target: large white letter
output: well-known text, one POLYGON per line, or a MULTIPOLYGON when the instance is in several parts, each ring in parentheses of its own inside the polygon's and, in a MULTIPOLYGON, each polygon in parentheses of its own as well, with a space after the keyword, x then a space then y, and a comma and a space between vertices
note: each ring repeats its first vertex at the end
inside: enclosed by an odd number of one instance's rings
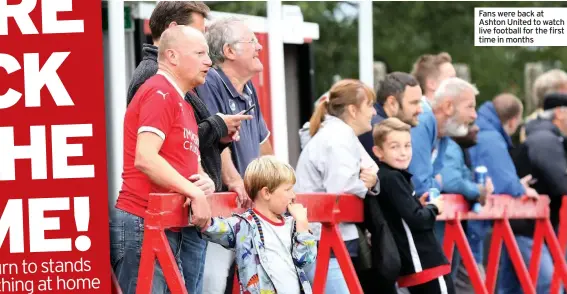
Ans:
POLYGON ((24 252, 23 220, 22 199, 9 199, 0 218, 0 246, 2 245, 9 230, 10 236, 10 253, 20 253, 24 252))
POLYGON ((22 34, 38 34, 38 30, 36 28, 29 15, 30 12, 35 8, 36 4, 36 0, 22 0, 20 4, 12 5, 8 5, 6 0, 0 0, 0 35, 8 35, 8 18, 13 17, 19 27, 22 34))
POLYGON ((57 20, 57 12, 66 11, 72 11, 72 0, 42 0, 42 32, 46 34, 59 33, 80 33, 84 32, 84 20, 57 20))
POLYGON ((46 211, 69 210, 69 198, 43 198, 29 199, 30 252, 49 252, 70 251, 72 248, 71 238, 49 239, 45 239, 45 231, 50 230, 60 230, 60 221, 58 217, 44 217, 44 212, 46 211))
POLYGON ((58 69, 68 56, 69 56, 70 52, 54 52, 49 58, 40 70, 39 67, 39 55, 35 53, 24 54, 25 97, 25 103, 26 107, 40 107, 40 91, 44 85, 48 88, 55 102, 59 106, 73 106, 74 104, 70 96, 57 73, 58 69))
POLYGON ((15 159, 31 159, 32 175, 32 179, 47 179, 46 146, 45 126, 30 126, 30 145, 26 146, 15 146, 14 139, 14 127, 0 127, 0 181, 6 181, 15 180, 15 159))
MULTIPOLYGON (((8 108, 14 105, 18 102, 22 95, 21 93, 14 90, 9 87, 5 95, 0 95, 0 109, 8 108)), ((17 60, 13 56, 6 54, 0 53, 0 67, 4 68, 8 74, 10 74, 21 69, 21 67, 17 60)))
POLYGON ((72 137, 92 137, 92 124, 78 124, 74 125, 52 125, 52 146, 53 168, 53 179, 72 178, 94 178, 94 165, 83 165, 69 166, 67 163, 67 158, 74 156, 83 156, 82 144, 67 144, 67 138, 72 137))

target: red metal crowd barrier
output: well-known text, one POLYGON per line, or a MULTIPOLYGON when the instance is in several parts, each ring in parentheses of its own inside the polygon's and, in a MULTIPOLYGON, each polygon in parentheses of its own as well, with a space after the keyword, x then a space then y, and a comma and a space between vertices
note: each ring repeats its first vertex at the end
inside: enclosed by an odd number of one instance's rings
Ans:
POLYGON ((445 212, 437 219, 447 221, 443 246, 447 257, 451 260, 455 242, 462 257, 463 263, 469 274, 475 293, 494 293, 500 257, 502 241, 506 247, 525 294, 536 293, 535 287, 539 270, 540 259, 544 241, 546 242, 555 264, 557 273, 567 285, 567 266, 558 242, 549 220, 549 198, 542 195, 538 201, 519 199, 514 199, 507 195, 495 195, 487 199, 487 203, 479 213, 470 211, 468 203, 459 195, 445 195, 445 212), (483 283, 475 261, 472 254, 461 224, 460 220, 492 220, 494 223, 486 273, 486 282, 483 283), (532 253, 529 271, 527 270, 509 223, 509 219, 534 219, 536 223, 532 253))
MULTIPOLYGON (((513 199, 506 195, 498 195, 490 197, 480 213, 471 212, 468 203, 459 195, 445 194, 444 213, 437 218, 446 222, 446 227, 443 247, 446 255, 451 260, 455 244, 461 254, 464 265, 467 270, 476 293, 494 293, 502 240, 508 250, 515 269, 525 293, 534 293, 543 242, 546 241, 555 263, 556 273, 554 280, 559 285, 561 279, 567 285, 567 267, 563 253, 567 244, 567 197, 562 208, 562 223, 559 242, 555 236, 549 220, 549 199, 543 195, 538 202, 513 199), (494 220, 494 226, 487 269, 487 281, 483 282, 474 259, 461 224, 460 220, 494 220), (536 226, 532 256, 528 272, 522 258, 508 220, 517 218, 535 219, 536 226)), ((297 201, 307 207, 309 220, 323 224, 319 246, 313 292, 317 294, 324 292, 330 253, 333 249, 351 293, 363 293, 354 268, 338 229, 338 222, 363 222, 363 202, 357 197, 350 195, 308 194, 297 194, 297 201)), ((172 293, 187 293, 163 229, 189 226, 188 209, 182 207, 185 198, 177 194, 151 194, 147 210, 138 284, 136 293, 145 294, 151 292, 155 260, 156 258, 162 267, 166 281, 172 293)), ((218 193, 208 197, 213 216, 229 216, 233 213, 241 213, 245 210, 237 207, 236 197, 235 193, 218 193)), ((239 293, 240 287, 235 279, 234 293, 239 293)), ((121 291, 116 284, 116 291, 121 291)))
MULTIPOLYGON (((564 254, 567 249, 567 196, 563 197, 562 205, 560 211, 559 225, 558 232, 558 241, 561 249, 564 254)), ((561 284, 560 271, 555 270, 551 286, 550 294, 559 294, 561 284)), ((563 284, 567 286, 567 282, 563 284)))
MULTIPOLYGON (((350 293, 362 294, 363 292, 352 263, 338 229, 338 224, 342 222, 363 222, 363 203, 357 196, 349 195, 315 194, 298 194, 296 200, 307 208, 309 221, 322 223, 321 239, 319 245, 315 277, 315 282, 313 286, 314 293, 322 293, 326 282, 330 251, 334 252, 345 277, 350 293)), ((187 293, 163 229, 189 226, 188 209, 181 207, 186 197, 176 194, 151 194, 144 224, 145 228, 136 293, 141 294, 151 293, 155 259, 159 262, 163 270, 166 282, 172 293, 187 293)), ((208 197, 213 216, 229 216, 233 213, 240 213, 245 210, 237 207, 236 194, 232 193, 218 193, 208 197)), ((234 291, 238 293, 240 287, 235 287, 234 291)))

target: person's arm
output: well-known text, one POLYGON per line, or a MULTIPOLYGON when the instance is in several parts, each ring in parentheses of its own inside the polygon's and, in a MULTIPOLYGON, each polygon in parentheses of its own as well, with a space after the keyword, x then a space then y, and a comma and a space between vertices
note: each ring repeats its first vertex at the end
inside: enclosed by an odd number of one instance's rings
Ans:
POLYGON ((321 150, 325 156, 326 167, 324 173, 324 185, 327 193, 336 194, 348 193, 356 195, 361 198, 365 198, 368 189, 360 178, 360 160, 358 142, 349 142, 349 140, 336 140, 327 144, 327 150, 321 150))
POLYGON ((469 200, 476 200, 480 195, 480 191, 478 185, 471 180, 473 179, 466 177, 471 175, 470 173, 462 172, 469 168, 465 165, 464 156, 459 146, 453 141, 449 141, 443 160, 443 167, 441 171, 441 175, 443 179, 443 192, 448 193, 455 193, 460 194, 469 200))
POLYGON ((211 242, 218 244, 228 249, 235 248, 236 244, 236 233, 234 228, 241 225, 242 219, 239 217, 234 216, 227 218, 215 217, 211 219, 211 222, 204 232, 201 233, 202 239, 211 242))
POLYGON ((147 89, 140 98, 140 111, 138 125, 138 134, 135 155, 135 167, 150 178, 151 181, 158 185, 167 189, 175 191, 192 199, 205 196, 203 192, 171 166, 159 153, 168 131, 175 122, 175 118, 178 114, 179 108, 172 99, 174 98, 165 99, 154 89, 147 89))
POLYGON ((306 266, 315 262, 317 255, 317 248, 316 239, 314 235, 307 231, 305 232, 296 232, 293 237, 294 242, 293 247, 292 253, 292 257, 294 264, 300 268, 304 268, 306 266))
POLYGON ((138 136, 136 148, 135 163, 135 167, 150 178, 151 181, 157 185, 181 194, 192 199, 199 197, 205 197, 205 193, 175 170, 163 157, 159 155, 159 151, 163 143, 163 139, 158 135, 152 132, 140 132, 138 136))
POLYGON ((262 156, 265 155, 272 155, 274 154, 273 149, 269 140, 266 138, 265 142, 261 143, 260 146, 260 153, 262 156))
POLYGON ((563 144, 558 139, 558 138, 550 134, 542 134, 532 139, 528 137, 526 143, 532 143, 527 146, 529 146, 528 153, 530 161, 533 167, 540 171, 542 177, 545 178, 545 183, 548 183, 547 187, 549 190, 550 197, 558 197, 563 195, 567 195, 567 162, 563 144))
POLYGON ((241 176, 235 166, 232 160, 231 152, 230 148, 226 148, 221 154, 221 176, 223 183, 227 186, 228 190, 237 193, 238 197, 239 204, 245 207, 250 207, 252 203, 250 198, 247 193, 245 189, 243 180, 241 176))
POLYGON ((418 126, 411 128, 412 150, 412 159, 408 168, 408 169, 413 175, 412 181, 415 187, 417 195, 421 195, 426 192, 431 188, 438 188, 441 192, 442 188, 441 186, 437 181, 433 172, 432 155, 434 138, 436 135, 434 124, 434 117, 428 113, 423 113, 418 126))
MULTIPOLYGON (((255 118, 258 125, 259 134, 260 150, 260 155, 273 155, 274 153, 272 146, 269 140, 270 132, 267 127, 260 108, 257 99, 255 99, 256 106, 256 112, 257 116, 255 118)), ((253 88, 254 94, 256 89, 253 88)))
POLYGON ((385 194, 388 200, 393 206, 408 226, 413 230, 417 230, 421 231, 434 229, 436 218, 438 214, 438 210, 436 206, 432 204, 428 204, 424 206, 415 201, 411 187, 402 174, 398 172, 394 172, 380 177, 381 183, 382 183, 381 188, 384 193, 378 197, 384 197, 385 194))

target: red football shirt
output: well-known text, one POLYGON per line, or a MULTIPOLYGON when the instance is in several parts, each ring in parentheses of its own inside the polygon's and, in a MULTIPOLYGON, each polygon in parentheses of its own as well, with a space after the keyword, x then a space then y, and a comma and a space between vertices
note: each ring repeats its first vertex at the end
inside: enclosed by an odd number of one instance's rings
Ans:
POLYGON ((167 74, 160 72, 146 81, 139 89, 127 109, 124 121, 124 164, 122 176, 123 182, 117 201, 116 207, 120 209, 140 217, 144 217, 150 193, 167 193, 172 191, 152 183, 149 177, 134 167, 137 138, 138 134, 142 132, 151 132, 156 134, 164 140, 159 153, 169 164, 185 178, 198 173, 199 155, 199 147, 198 128, 192 106, 183 99, 184 94, 167 74))

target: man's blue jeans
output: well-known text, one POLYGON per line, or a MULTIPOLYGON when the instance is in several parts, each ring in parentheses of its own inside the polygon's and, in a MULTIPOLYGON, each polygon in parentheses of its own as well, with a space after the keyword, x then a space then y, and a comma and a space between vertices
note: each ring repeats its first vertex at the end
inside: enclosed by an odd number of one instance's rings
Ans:
POLYGON ((203 285, 204 267, 206 254, 207 242, 200 237, 198 230, 194 227, 185 227, 182 229, 183 241, 181 247, 181 253, 180 257, 183 265, 183 274, 185 281, 185 283, 188 293, 195 293, 199 294, 203 292, 203 285))
MULTIPOLYGON (((144 230, 144 220, 141 218, 121 210, 116 209, 111 211, 110 224, 111 264, 119 284, 123 293, 128 294, 135 294, 138 278, 138 274, 144 230)), ((173 232, 166 229, 165 233, 177 262, 183 276, 183 273, 181 264, 180 255, 182 236, 181 232, 173 232)), ((156 294, 169 293, 161 267, 156 259, 152 288, 152 294, 156 294)))
MULTIPOLYGON (((499 280, 498 288, 500 293, 513 294, 517 293, 520 294, 525 292, 522 289, 507 250, 503 247, 499 275, 499 280)), ((549 293, 554 269, 552 258, 546 244, 542 248, 539 273, 536 288, 536 293, 549 293)), ((515 236, 521 255, 528 269, 532 254, 533 240, 531 237, 521 236, 515 236)))

